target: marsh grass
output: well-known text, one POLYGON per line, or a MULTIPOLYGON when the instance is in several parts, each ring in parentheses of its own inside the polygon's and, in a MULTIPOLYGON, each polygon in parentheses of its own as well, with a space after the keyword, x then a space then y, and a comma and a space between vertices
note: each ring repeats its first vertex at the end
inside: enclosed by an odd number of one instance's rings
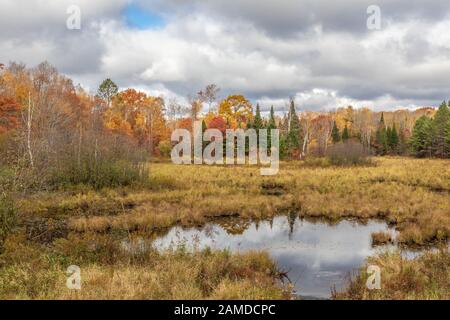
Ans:
POLYGON ((338 221, 345 218, 368 219, 382 219, 399 230, 398 243, 410 245, 422 245, 446 241, 450 233, 450 172, 447 160, 424 160, 401 158, 379 158, 375 167, 357 166, 345 168, 333 167, 311 167, 303 162, 282 162, 280 173, 272 177, 260 177, 258 168, 247 166, 230 167, 200 166, 177 166, 167 163, 152 163, 150 177, 152 185, 146 189, 106 189, 100 192, 93 191, 82 195, 57 194, 33 196, 21 201, 29 215, 50 213, 49 208, 56 212, 64 211, 69 227, 79 232, 86 230, 103 232, 110 229, 147 230, 165 228, 178 223, 184 225, 196 225, 205 223, 210 218, 232 216, 257 219, 266 218, 292 211, 303 217, 323 218, 330 221, 338 221))
POLYGON ((265 252, 251 252, 243 254, 232 254, 227 251, 212 251, 208 249, 192 251, 187 251, 182 247, 160 252, 152 248, 140 251, 127 251, 120 246, 120 242, 110 236, 86 233, 82 236, 70 235, 68 239, 55 240, 53 247, 40 247, 36 244, 17 241, 21 236, 17 235, 5 244, 5 252, 0 258, 0 299, 211 299, 231 298, 236 299, 284 299, 290 297, 290 289, 279 281, 278 269, 265 252), (69 290, 66 286, 66 268, 73 264, 80 266, 81 272, 82 287, 80 291, 69 290))
POLYGON ((377 290, 369 290, 366 286, 368 276, 366 272, 366 267, 362 267, 358 275, 350 280, 347 288, 342 292, 333 292, 333 299, 370 300, 386 299, 395 300, 418 299, 422 300, 435 299, 450 300, 450 254, 448 248, 444 247, 437 252, 427 252, 411 260, 404 258, 400 251, 383 253, 369 258, 367 264, 379 266, 381 273, 381 289, 377 290))
POLYGON ((375 246, 389 244, 394 242, 394 238, 392 234, 390 232, 386 232, 380 231, 382 232, 378 232, 372 233, 371 238, 372 236, 372 245, 375 246))
MULTIPOLYGON (((26 298, 71 298, 75 299, 112 298, 174 298, 285 298, 290 289, 279 284, 276 267, 264 253, 235 254, 212 251, 187 252, 182 250, 160 253, 151 250, 146 252, 124 252, 119 244, 122 239, 138 235, 147 236, 166 230, 175 225, 198 226, 219 218, 230 217, 259 220, 288 213, 311 219, 324 219, 332 223, 348 218, 360 220, 382 219, 398 230, 397 243, 408 246, 424 246, 447 241, 450 233, 450 173, 448 160, 395 158, 378 158, 376 166, 312 166, 302 161, 282 162, 278 176, 262 177, 257 166, 178 166, 162 161, 150 163, 149 184, 114 187, 94 188, 89 185, 79 185, 49 192, 41 191, 29 194, 15 196, 16 208, 20 208, 16 228, 5 237, 4 253, 0 255, 0 297, 9 299, 26 298), (84 290, 78 294, 65 289, 65 267, 77 263, 84 271, 84 290), (223 271, 222 265, 228 266, 227 272, 223 271)), ((411 268, 430 268, 429 273, 438 264, 414 263, 411 268)), ((402 260, 389 258, 393 266, 402 260)), ((385 241, 384 235, 374 236, 385 241)))

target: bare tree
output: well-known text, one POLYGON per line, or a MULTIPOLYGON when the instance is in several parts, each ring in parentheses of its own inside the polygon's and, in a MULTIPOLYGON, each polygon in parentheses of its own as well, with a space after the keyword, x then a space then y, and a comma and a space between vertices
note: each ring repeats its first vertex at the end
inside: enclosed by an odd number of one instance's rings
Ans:
POLYGON ((177 119, 180 117, 183 112, 183 108, 181 104, 179 102, 177 98, 173 97, 174 98, 169 99, 166 110, 166 114, 172 128, 170 129, 174 130, 175 128, 177 119))
POLYGON ((220 88, 215 84, 208 84, 205 89, 198 92, 197 94, 198 98, 202 103, 205 102, 208 104, 208 112, 211 112, 211 108, 213 103, 216 101, 218 92, 220 91, 220 88))

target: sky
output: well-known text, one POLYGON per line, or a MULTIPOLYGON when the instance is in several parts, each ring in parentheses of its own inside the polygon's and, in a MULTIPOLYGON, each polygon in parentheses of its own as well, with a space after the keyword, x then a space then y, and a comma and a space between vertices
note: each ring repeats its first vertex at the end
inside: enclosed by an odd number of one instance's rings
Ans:
POLYGON ((21 62, 32 67, 45 60, 93 93, 104 78, 111 78, 122 90, 131 87, 170 99, 175 98, 182 102, 210 83, 215 83, 221 88, 220 99, 232 94, 243 94, 266 111, 273 105, 278 112, 286 111, 289 97, 294 97, 299 111, 308 110, 328 110, 349 105, 384 110, 438 105, 450 96, 450 2, 439 0, 343 0, 339 1, 313 0, 242 0, 238 1, 220 0, 96 0, 0 0, 0 63, 21 62), (80 11, 81 29, 67 29, 67 20, 74 16, 66 10, 74 4, 80 11), (367 12, 368 7, 375 3, 380 9, 380 28, 368 28, 367 21, 373 18, 373 11, 367 12))

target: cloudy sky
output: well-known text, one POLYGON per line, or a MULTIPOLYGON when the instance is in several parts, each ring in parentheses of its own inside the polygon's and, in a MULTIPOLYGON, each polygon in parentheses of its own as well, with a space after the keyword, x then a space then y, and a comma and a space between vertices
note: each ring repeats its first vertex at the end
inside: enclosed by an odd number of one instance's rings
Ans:
POLYGON ((280 111, 284 110, 287 97, 294 96, 300 110, 324 110, 351 104, 357 107, 366 106, 378 109, 393 109, 401 107, 433 106, 450 97, 450 2, 441 0, 343 0, 339 1, 313 0, 148 0, 0 0, 0 62, 17 61, 32 66, 46 60, 89 90, 95 91, 102 79, 110 76, 121 88, 134 87, 153 94, 180 98, 194 94, 209 83, 215 83, 222 88, 221 97, 238 92, 267 109, 272 103, 280 111), (68 6, 76 4, 81 10, 81 30, 67 29, 68 6), (373 4, 378 5, 381 11, 381 25, 379 31, 367 28, 368 7, 373 4))

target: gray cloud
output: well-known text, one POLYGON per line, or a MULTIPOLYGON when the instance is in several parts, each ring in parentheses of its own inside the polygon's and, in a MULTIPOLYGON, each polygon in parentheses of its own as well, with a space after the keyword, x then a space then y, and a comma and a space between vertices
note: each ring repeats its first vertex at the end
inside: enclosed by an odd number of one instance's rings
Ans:
POLYGON ((104 77, 111 77, 122 87, 136 86, 151 93, 169 96, 183 96, 194 93, 209 83, 214 82, 222 88, 222 96, 233 93, 242 93, 254 101, 260 101, 264 111, 274 104, 278 111, 284 110, 287 98, 294 95, 302 109, 327 109, 347 104, 358 106, 372 106, 379 109, 437 104, 447 96, 450 83, 450 21, 449 17, 450 4, 439 1, 379 0, 378 4, 382 11, 382 30, 372 31, 366 29, 366 8, 372 1, 361 0, 331 1, 286 0, 270 1, 244 0, 233 3, 224 0, 204 1, 196 0, 134 1, 143 8, 165 18, 166 25, 148 30, 130 29, 124 22, 123 10, 132 0, 111 1, 65 0, 24 1, 0 0, 0 29, 8 31, 0 33, 0 62, 21 61, 33 66, 46 59, 63 72, 93 91, 104 77), (82 30, 68 31, 65 26, 67 5, 77 3, 82 11, 82 30))

